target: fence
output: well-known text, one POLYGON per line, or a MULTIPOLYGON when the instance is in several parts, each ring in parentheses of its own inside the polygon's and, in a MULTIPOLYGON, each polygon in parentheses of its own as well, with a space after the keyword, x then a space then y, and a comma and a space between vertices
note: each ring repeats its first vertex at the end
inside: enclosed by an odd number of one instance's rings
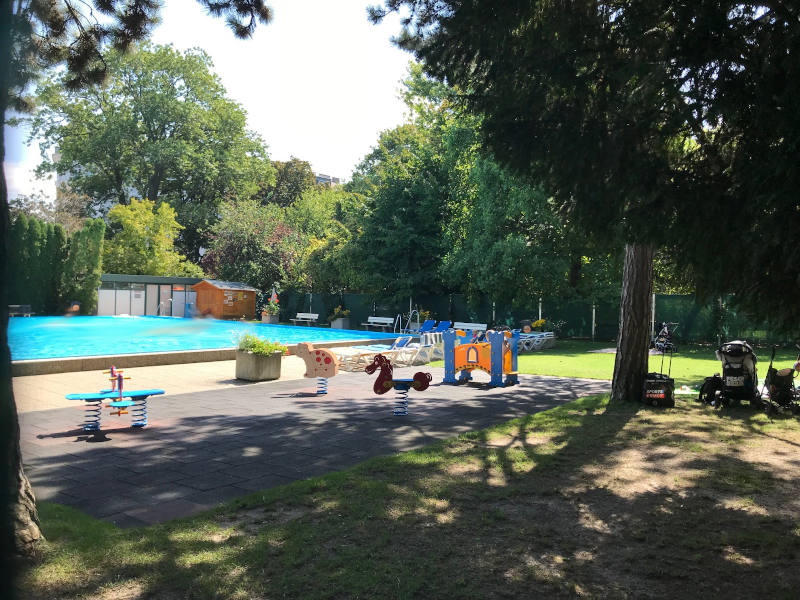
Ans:
MULTIPOLYGON (((523 319, 535 320, 544 317, 560 337, 582 338, 608 342, 616 339, 618 332, 619 302, 598 302, 593 304, 590 300, 550 298, 532 298, 528 306, 513 306, 494 303, 486 296, 470 302, 461 293, 439 296, 419 296, 411 299, 412 308, 429 311, 432 319, 473 322, 517 327, 523 319)), ((719 300, 705 304, 698 303, 693 296, 679 295, 653 295, 653 304, 655 308, 654 323, 665 321, 677 323, 676 339, 680 342, 716 342, 720 339, 746 339, 752 341, 776 341, 791 339, 786 336, 772 333, 765 323, 754 323, 732 309, 725 300, 719 300)), ((408 315, 409 303, 394 303, 377 300, 365 294, 310 294, 287 290, 280 295, 281 320, 286 321, 298 312, 318 313, 323 322, 339 304, 350 311, 351 326, 357 328, 371 315, 383 316, 408 315)))

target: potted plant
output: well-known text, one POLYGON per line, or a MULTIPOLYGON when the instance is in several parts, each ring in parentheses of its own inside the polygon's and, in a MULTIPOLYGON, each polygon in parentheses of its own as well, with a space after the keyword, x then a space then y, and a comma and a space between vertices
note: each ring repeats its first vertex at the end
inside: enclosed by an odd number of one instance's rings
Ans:
POLYGON ((350 329, 350 321, 349 317, 350 311, 341 306, 337 306, 328 318, 331 328, 344 329, 350 329))
POLYGON ((278 316, 280 308, 277 296, 273 296, 264 307, 261 314, 261 319, 263 323, 274 324, 278 324, 278 316))
POLYGON ((287 347, 279 343, 270 341, 253 334, 244 334, 239 341, 236 354, 236 378, 251 381, 262 381, 276 379, 280 377, 282 355, 289 353, 287 347))

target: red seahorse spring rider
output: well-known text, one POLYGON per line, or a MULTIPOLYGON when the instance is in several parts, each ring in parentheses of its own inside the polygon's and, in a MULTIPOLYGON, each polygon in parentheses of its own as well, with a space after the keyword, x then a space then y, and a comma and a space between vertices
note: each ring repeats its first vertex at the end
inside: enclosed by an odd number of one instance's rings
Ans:
POLYGON ((431 373, 417 372, 412 379, 393 379, 393 367, 390 360, 381 354, 377 354, 374 358, 372 363, 365 368, 366 373, 371 374, 380 368, 379 374, 374 384, 373 389, 376 394, 383 394, 395 387, 397 395, 393 412, 394 416, 403 416, 408 414, 408 392, 411 387, 418 391, 423 391, 428 388, 432 378, 431 373))

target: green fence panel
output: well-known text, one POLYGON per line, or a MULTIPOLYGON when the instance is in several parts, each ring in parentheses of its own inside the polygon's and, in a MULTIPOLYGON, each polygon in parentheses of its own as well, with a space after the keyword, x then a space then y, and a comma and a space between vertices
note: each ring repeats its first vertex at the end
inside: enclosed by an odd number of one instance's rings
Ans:
POLYGON ((655 308, 655 317, 656 329, 660 322, 669 322, 678 323, 674 337, 675 341, 703 341, 716 339, 717 328, 711 306, 698 304, 694 297, 685 295, 656 295, 655 308))
POLYGON ((560 337, 569 337, 590 338, 592 334, 591 328, 592 318, 592 301, 567 299, 547 298, 543 300, 543 311, 542 316, 547 320, 546 329, 552 327, 560 337))
MULTIPOLYGON (((721 340, 744 339, 754 342, 791 340, 792 336, 774 334, 766 324, 755 322, 731 308, 727 299, 701 304, 691 295, 655 295, 655 322, 674 322, 679 324, 675 336, 678 343, 695 342, 717 343, 721 340)), ((427 310, 433 319, 473 322, 520 327, 522 320, 535 321, 539 315, 539 298, 530 298, 528 302, 520 304, 493 303, 487 295, 470 301, 463 294, 423 295, 411 299, 412 308, 427 310)), ((341 305, 350 311, 351 326, 358 330, 370 315, 394 317, 402 313, 404 326, 409 308, 408 302, 379 301, 367 294, 311 294, 295 290, 288 290, 279 294, 281 320, 285 322, 299 312, 319 313, 321 324, 325 324, 336 306, 341 305)), ((542 315, 561 337, 592 338, 592 303, 588 300, 576 299, 542 298, 542 315)), ((599 341, 612 341, 618 336, 619 302, 597 302, 595 306, 595 325, 594 338, 599 341)))
POLYGON ((598 341, 613 341, 617 339, 619 330, 619 315, 620 307, 618 302, 598 302, 595 306, 595 334, 594 339, 598 341))

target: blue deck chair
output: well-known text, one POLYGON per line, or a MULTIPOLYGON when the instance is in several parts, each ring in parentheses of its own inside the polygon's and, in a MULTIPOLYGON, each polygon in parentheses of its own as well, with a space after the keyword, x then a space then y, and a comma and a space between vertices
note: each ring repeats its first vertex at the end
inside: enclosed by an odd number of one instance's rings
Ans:
POLYGON ((436 328, 432 329, 429 333, 440 333, 446 331, 451 328, 453 322, 449 321, 440 321, 436 328))
POLYGON ((432 331, 437 321, 433 319, 429 319, 423 322, 418 330, 412 329, 411 328, 403 330, 403 333, 412 333, 416 335, 432 331))

